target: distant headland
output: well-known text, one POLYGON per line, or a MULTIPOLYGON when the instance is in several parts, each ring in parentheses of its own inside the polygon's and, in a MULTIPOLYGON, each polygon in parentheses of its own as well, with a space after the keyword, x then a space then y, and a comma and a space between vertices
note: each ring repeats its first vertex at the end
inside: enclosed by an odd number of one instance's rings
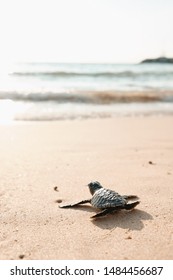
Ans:
POLYGON ((173 58, 161 57, 157 57, 159 58, 150 59, 146 59, 140 62, 141 63, 168 63, 171 64, 169 63, 173 64, 173 58))

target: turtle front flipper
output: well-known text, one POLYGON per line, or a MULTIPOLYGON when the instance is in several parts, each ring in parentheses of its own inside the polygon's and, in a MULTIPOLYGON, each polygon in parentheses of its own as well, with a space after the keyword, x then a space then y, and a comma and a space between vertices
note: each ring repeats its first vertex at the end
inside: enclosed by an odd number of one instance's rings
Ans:
POLYGON ((91 218, 95 218, 102 217, 115 211, 117 210, 114 208, 108 208, 106 209, 105 209, 97 214, 91 217, 91 218))
POLYGON ((61 205, 58 207, 63 208, 69 208, 77 206, 83 204, 90 203, 91 201, 91 199, 87 200, 84 200, 77 203, 66 205, 62 205, 61 207, 61 205))

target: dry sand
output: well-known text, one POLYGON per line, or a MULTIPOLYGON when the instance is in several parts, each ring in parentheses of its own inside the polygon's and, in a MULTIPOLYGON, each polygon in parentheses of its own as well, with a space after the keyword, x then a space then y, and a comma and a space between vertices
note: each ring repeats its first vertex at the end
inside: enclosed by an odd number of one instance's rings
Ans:
POLYGON ((173 117, 139 117, 107 119, 83 120, 33 123, 23 124, 0 125, 0 160, 1 164, 0 181, 0 259, 141 259, 173 259, 173 117), (89 218, 97 212, 88 205, 73 209, 62 209, 58 207, 62 199, 63 204, 90 198, 89 190, 85 185, 92 180, 98 180, 106 187, 110 188, 122 194, 137 194, 140 198, 141 202, 134 211, 124 211, 93 221, 89 218), (53 190, 57 185, 57 191, 53 190))

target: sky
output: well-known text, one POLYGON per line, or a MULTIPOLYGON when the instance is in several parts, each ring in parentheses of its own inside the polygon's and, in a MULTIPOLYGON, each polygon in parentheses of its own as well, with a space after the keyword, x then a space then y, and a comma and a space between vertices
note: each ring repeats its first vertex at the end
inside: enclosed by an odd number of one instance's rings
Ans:
POLYGON ((173 22, 173 0, 0 0, 0 63, 2 65, 8 62, 63 62, 108 63, 135 63, 149 57, 168 56, 173 58, 173 38, 172 34, 173 22))

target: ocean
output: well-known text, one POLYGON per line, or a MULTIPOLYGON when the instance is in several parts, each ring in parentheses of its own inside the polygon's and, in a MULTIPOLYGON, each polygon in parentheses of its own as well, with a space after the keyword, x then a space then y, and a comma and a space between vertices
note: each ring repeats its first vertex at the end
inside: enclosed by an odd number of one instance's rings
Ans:
POLYGON ((1 67, 0 72, 0 121, 41 121, 45 120, 49 121, 65 119, 83 119, 88 118, 121 116, 173 114, 173 64, 78 64, 40 63, 19 63, 8 67, 1 67))

